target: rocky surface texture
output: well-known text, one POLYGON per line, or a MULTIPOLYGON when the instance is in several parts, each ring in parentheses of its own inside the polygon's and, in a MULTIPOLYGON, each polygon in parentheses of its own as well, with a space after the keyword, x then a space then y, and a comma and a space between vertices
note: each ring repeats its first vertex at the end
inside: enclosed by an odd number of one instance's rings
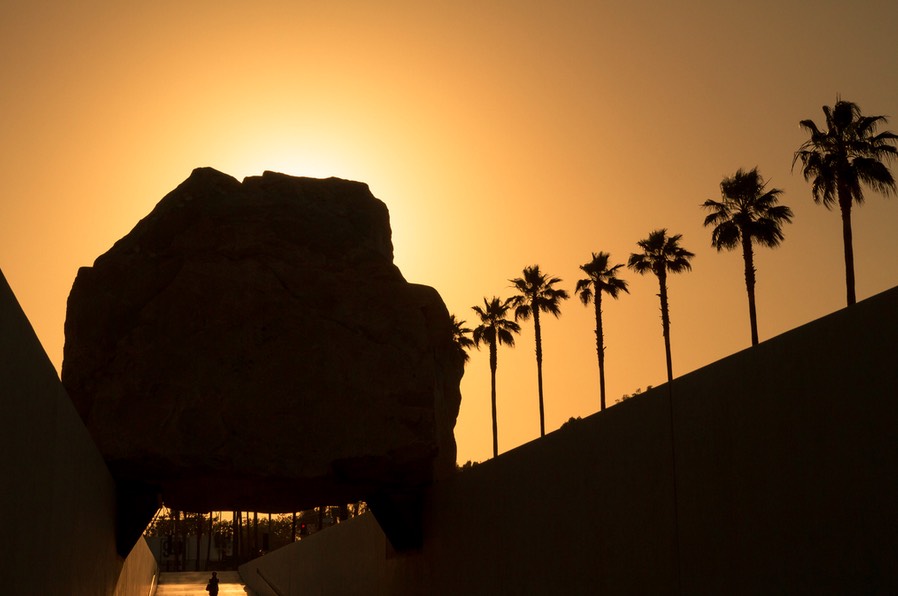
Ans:
POLYGON ((169 507, 190 511, 228 510, 295 511, 319 505, 367 500, 395 542, 415 542, 414 519, 406 519, 433 478, 455 468, 454 426, 460 399, 461 357, 453 345, 448 313, 435 289, 406 282, 393 263, 388 210, 363 184, 337 179, 298 178, 269 172, 240 181, 212 169, 197 169, 126 236, 76 277, 68 302, 62 381, 120 485, 120 498, 138 527, 149 497, 157 493, 169 507))

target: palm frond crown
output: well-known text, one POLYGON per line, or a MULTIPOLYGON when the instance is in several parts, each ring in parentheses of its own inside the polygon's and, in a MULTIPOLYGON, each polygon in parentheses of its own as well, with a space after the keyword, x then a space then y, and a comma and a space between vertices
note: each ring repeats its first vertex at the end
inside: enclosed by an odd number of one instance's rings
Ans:
POLYGON ((508 345, 513 347, 515 343, 513 333, 520 333, 520 327, 516 322, 506 318, 508 312, 511 307, 511 299, 503 300, 495 296, 488 301, 484 296, 483 307, 476 305, 471 307, 481 320, 481 324, 474 328, 472 335, 474 346, 479 349, 481 342, 490 345, 508 345))
POLYGON ((560 302, 569 298, 568 294, 565 290, 553 287, 562 281, 559 277, 550 277, 540 271, 539 264, 524 268, 522 277, 509 280, 519 293, 510 299, 515 309, 515 320, 526 320, 537 311, 550 313, 556 317, 560 315, 560 302))
POLYGON ((609 267, 610 254, 605 252, 592 253, 592 259, 579 267, 586 274, 586 278, 581 279, 576 282, 575 291, 584 305, 588 305, 595 297, 595 292, 603 292, 617 299, 621 291, 629 293, 628 285, 626 281, 616 276, 623 264, 617 264, 609 267))
POLYGON ((711 243, 718 251, 735 248, 743 240, 753 241, 768 247, 777 247, 783 239, 782 224, 791 222, 793 214, 790 208, 784 205, 779 205, 778 201, 783 191, 776 188, 767 190, 765 182, 756 168, 746 172, 740 168, 734 176, 724 178, 720 185, 722 200, 706 200, 701 206, 709 212, 704 221, 704 227, 713 226, 711 243))
POLYGON ((628 267, 640 274, 653 273, 660 277, 666 277, 667 272, 676 273, 691 270, 690 260, 695 255, 678 244, 683 235, 677 234, 668 237, 666 229, 662 228, 651 232, 647 238, 636 243, 643 251, 639 253, 632 253, 628 260, 628 267))
POLYGON ((801 161, 803 178, 812 183, 812 194, 814 201, 830 208, 838 204, 844 209, 847 205, 841 203, 852 202, 860 204, 864 203, 863 184, 887 196, 896 192, 896 183, 886 164, 898 155, 898 149, 895 145, 898 140, 898 135, 888 131, 877 133, 879 126, 887 122, 887 116, 864 116, 857 104, 838 98, 834 106, 823 106, 826 128, 822 129, 812 120, 802 120, 799 124, 809 137, 794 154, 792 166, 801 161))
POLYGON ((467 352, 468 349, 474 346, 474 340, 469 336, 473 330, 464 326, 466 322, 457 318, 455 314, 450 314, 450 322, 452 333, 452 338, 454 343, 462 355, 464 362, 469 362, 470 356, 467 352))

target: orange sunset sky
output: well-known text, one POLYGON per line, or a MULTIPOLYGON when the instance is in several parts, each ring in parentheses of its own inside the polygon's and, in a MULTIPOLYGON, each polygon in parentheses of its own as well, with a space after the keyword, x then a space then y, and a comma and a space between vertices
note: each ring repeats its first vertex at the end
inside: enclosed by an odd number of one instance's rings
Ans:
MULTIPOLYGON (((865 113, 893 116, 886 128, 898 132, 898 1, 662 1, 245 2, 188 0, 147 2, 11 0, 0 9, 0 265, 57 370, 61 367, 66 299, 77 270, 104 252, 196 167, 208 165, 239 178, 269 170, 316 177, 336 176, 365 182, 390 208, 396 261, 407 280, 436 287, 450 310, 474 326, 473 306, 489 295, 510 296, 509 280, 531 263, 562 279, 570 293, 592 251, 603 250, 622 263, 651 230, 665 226, 696 254, 692 272, 670 278, 673 368, 678 376, 750 346, 741 255, 714 251, 699 204, 718 195, 721 177, 755 165, 796 214, 781 248, 757 250, 759 328, 762 341, 843 307, 846 300, 839 215, 812 203, 809 183, 790 170, 793 153, 805 138, 797 123, 807 117, 823 124, 821 106, 841 97, 858 103, 865 113)), ((605 304, 608 401, 666 379, 656 279, 623 272, 632 293, 605 304)), ((573 298, 564 304, 561 318, 543 320, 546 430, 599 408, 593 312, 573 298)), ((871 193, 853 216, 858 300, 898 285, 898 200, 871 193)), ((499 349, 498 402, 500 452, 534 439, 539 433, 532 322, 525 322, 516 349, 499 349)), ((460 462, 491 456, 488 353, 474 351, 462 384, 463 400, 456 430, 460 462)))

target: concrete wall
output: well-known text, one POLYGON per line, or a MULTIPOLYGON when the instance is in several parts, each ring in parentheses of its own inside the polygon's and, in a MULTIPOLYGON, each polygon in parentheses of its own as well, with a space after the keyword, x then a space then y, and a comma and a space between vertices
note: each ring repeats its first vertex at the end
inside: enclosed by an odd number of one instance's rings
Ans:
POLYGON ((114 596, 152 596, 158 582, 159 570, 157 562, 146 540, 141 538, 131 551, 125 561, 117 582, 114 596))
POLYGON ((277 596, 279 590, 282 594, 302 594, 306 596, 322 596, 328 594, 362 594, 371 596, 388 595, 386 555, 388 548, 384 534, 371 514, 365 514, 324 530, 241 566, 240 574, 246 585, 259 596, 277 596))
POLYGON ((671 387, 663 386, 490 460, 435 487, 429 496, 423 551, 409 555, 392 554, 372 518, 359 518, 244 566, 240 573, 260 595, 274 594, 252 578, 257 568, 286 594, 580 594, 584 593, 693 594, 898 594, 898 289, 894 289, 675 380, 671 387), (671 439, 669 388, 673 396, 673 443, 671 439))
POLYGON ((114 484, 103 461, 5 279, 0 272, 0 538, 0 585, 5 593, 20 595, 41 595, 93 596, 113 594, 124 561, 115 552, 113 511, 115 504, 114 484))
POLYGON ((674 383, 677 424, 677 461, 684 591, 712 593, 898 593, 898 288, 861 303, 725 360, 705 371, 683 377, 674 383))

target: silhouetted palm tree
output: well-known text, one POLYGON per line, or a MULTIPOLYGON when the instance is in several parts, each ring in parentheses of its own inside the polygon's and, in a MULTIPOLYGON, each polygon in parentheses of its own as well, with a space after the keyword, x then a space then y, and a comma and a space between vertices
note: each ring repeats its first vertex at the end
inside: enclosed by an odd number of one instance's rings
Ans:
POLYGON ((662 327, 665 344, 668 382, 672 382, 672 366, 670 344, 670 325, 667 286, 666 282, 668 272, 675 273, 691 270, 690 259, 695 255, 678 245, 682 235, 678 234, 668 237, 666 229, 659 229, 650 233, 647 239, 638 241, 637 245, 642 249, 642 253, 631 253, 628 262, 628 267, 640 274, 654 273, 659 280, 662 327))
POLYGON ((493 449, 494 458, 498 455, 496 389, 497 351, 498 345, 505 344, 514 347, 515 343, 513 334, 520 332, 520 327, 517 323, 506 318, 509 309, 511 305, 511 299, 501 300, 497 296, 488 301, 484 298, 484 307, 476 306, 471 307, 480 318, 482 324, 473 329, 473 341, 478 350, 481 343, 485 343, 489 346, 491 378, 491 405, 492 415, 493 449))
POLYGON ((606 406, 606 400, 604 366, 604 339, 601 308, 602 294, 606 293, 616 300, 621 291, 629 293, 627 282, 616 276, 619 269, 625 265, 621 264, 609 266, 610 254, 605 252, 593 253, 591 261, 579 267, 589 276, 576 282, 575 292, 585 306, 594 302, 596 326, 595 331, 599 373, 600 401, 600 409, 604 410, 606 406))
POLYGON ((758 345, 758 338, 755 293, 755 269, 753 261, 753 242, 769 247, 777 247, 783 239, 782 224, 791 222, 792 212, 788 206, 776 204, 783 190, 775 188, 765 191, 766 184, 756 168, 746 172, 739 168, 733 177, 725 177, 720 185, 722 201, 708 200, 701 205, 709 212, 704 221, 704 226, 713 226, 711 244, 719 251, 725 249, 732 250, 741 244, 744 261, 744 274, 748 298, 751 338, 752 345, 758 345))
POLYGON ((556 283, 560 283, 562 279, 555 277, 551 278, 541 272, 538 265, 523 268, 522 277, 509 280, 520 294, 511 298, 512 303, 515 308, 515 320, 527 320, 532 316, 534 321, 535 335, 535 347, 538 381, 538 392, 540 427, 540 437, 545 435, 542 367, 542 356, 540 312, 549 312, 557 318, 560 314, 560 301, 569 298, 567 291, 553 287, 556 283))
POLYGON ((470 356, 466 350, 474 346, 474 342, 468 335, 473 332, 470 328, 464 327, 466 321, 462 320, 458 320, 454 314, 450 314, 450 322, 452 327, 453 341, 456 347, 461 354, 465 363, 469 362, 470 356))
POLYGON ((812 181, 813 200, 830 209, 837 204, 841 210, 846 278, 847 302, 849 306, 856 302, 851 221, 851 203, 863 204, 864 199, 862 183, 887 196, 896 191, 895 180, 885 163, 898 155, 898 149, 893 145, 898 139, 898 135, 888 131, 876 134, 878 126, 887 122, 886 116, 863 116, 858 105, 838 98, 833 107, 823 106, 826 122, 826 131, 820 130, 812 120, 802 120, 799 125, 811 135, 794 154, 792 165, 801 160, 804 180, 812 181))

